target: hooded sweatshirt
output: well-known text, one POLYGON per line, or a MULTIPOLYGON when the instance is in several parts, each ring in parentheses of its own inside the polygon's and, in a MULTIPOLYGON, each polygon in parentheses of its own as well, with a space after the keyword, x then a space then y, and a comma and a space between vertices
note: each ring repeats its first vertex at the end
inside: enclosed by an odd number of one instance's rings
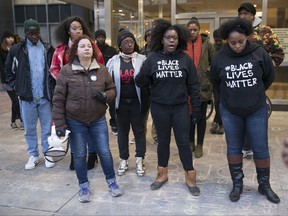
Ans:
POLYGON ((217 53, 211 64, 211 79, 215 89, 220 95, 220 101, 223 106, 232 113, 238 115, 245 117, 255 112, 265 104, 265 92, 275 79, 275 73, 272 61, 268 53, 260 46, 252 42, 247 41, 245 49, 240 53, 236 53, 230 49, 229 45, 227 44, 217 53))
POLYGON ((195 110, 200 109, 200 91, 199 82, 198 78, 197 71, 190 57, 180 49, 171 54, 167 54, 163 51, 160 50, 151 52, 148 56, 135 80, 137 86, 143 87, 144 86, 151 86, 151 100, 152 102, 164 105, 176 105, 180 104, 187 103, 188 94, 191 99, 193 109, 195 110))

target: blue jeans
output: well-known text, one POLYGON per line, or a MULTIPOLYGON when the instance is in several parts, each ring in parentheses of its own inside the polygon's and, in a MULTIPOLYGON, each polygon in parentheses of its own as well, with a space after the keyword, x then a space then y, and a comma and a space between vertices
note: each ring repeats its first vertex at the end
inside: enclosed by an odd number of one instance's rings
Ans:
POLYGON ((51 102, 44 98, 40 98, 38 99, 34 98, 32 102, 29 102, 21 100, 19 101, 20 103, 21 114, 25 129, 25 138, 28 146, 27 150, 30 156, 39 157, 38 146, 37 123, 39 118, 40 122, 41 132, 41 139, 42 151, 43 153, 48 149, 49 145, 47 140, 51 133, 52 117, 52 106, 51 102))
POLYGON ((76 120, 70 119, 66 119, 66 121, 68 128, 71 132, 69 137, 70 141, 71 149, 74 155, 73 159, 75 169, 79 184, 84 184, 82 183, 88 182, 87 171, 86 159, 87 155, 87 146, 86 144, 89 136, 91 140, 96 146, 96 150, 98 154, 106 180, 113 179, 115 178, 114 166, 113 161, 112 155, 109 147, 108 130, 105 116, 96 121, 89 123, 83 123, 76 120))
POLYGON ((265 160, 269 158, 268 139, 268 118, 267 105, 265 104, 262 108, 246 117, 241 116, 230 113, 220 102, 220 111, 225 131, 226 140, 227 144, 227 156, 233 156, 242 155, 242 148, 244 144, 245 135, 247 138, 249 143, 251 143, 252 148, 254 155, 254 159, 259 160, 265 160))

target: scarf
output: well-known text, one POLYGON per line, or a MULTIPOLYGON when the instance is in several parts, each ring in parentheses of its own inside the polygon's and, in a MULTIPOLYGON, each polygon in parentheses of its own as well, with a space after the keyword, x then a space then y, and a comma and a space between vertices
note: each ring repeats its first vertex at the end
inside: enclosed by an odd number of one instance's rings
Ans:
POLYGON ((193 61, 196 68, 197 70, 199 65, 202 49, 202 39, 201 35, 199 35, 194 43, 190 41, 189 43, 188 41, 187 50, 185 52, 191 57, 193 61))
POLYGON ((132 54, 125 54, 122 52, 119 53, 119 54, 122 58, 127 59, 128 58, 133 59, 131 58, 136 58, 138 54, 137 52, 133 52, 132 54))

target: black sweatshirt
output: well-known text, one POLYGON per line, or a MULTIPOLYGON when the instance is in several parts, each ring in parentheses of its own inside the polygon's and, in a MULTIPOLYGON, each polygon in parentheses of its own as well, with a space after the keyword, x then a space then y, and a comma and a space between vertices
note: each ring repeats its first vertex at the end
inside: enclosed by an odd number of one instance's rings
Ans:
POLYGON ((227 43, 216 55, 211 64, 211 79, 215 89, 220 95, 220 101, 222 105, 232 113, 243 116, 251 115, 265 104, 265 92, 275 79, 275 73, 272 61, 268 53, 260 46, 254 43, 247 41, 246 47, 242 52, 238 54, 231 50, 227 43))
POLYGON ((135 80, 137 86, 141 87, 146 86, 151 86, 151 101, 159 104, 168 105, 175 105, 185 103, 187 103, 188 94, 190 96, 192 105, 192 110, 200 110, 200 103, 199 82, 197 72, 193 62, 190 57, 181 50, 176 50, 175 53, 167 54, 162 51, 151 52, 146 60, 143 64, 139 74, 137 75, 135 80))

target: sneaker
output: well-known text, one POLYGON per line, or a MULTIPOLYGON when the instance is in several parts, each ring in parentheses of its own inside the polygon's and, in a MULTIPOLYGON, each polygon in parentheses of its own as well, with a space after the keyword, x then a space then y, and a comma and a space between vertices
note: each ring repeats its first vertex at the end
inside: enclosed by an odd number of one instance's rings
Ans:
POLYGON ((119 186, 118 185, 115 180, 110 183, 108 183, 108 187, 111 195, 114 197, 118 197, 122 195, 123 193, 119 186))
POLYGON ((85 203, 90 202, 90 194, 91 194, 89 189, 89 185, 86 184, 81 186, 80 184, 80 189, 78 193, 79 197, 79 201, 82 203, 85 203))
POLYGON ((23 122, 21 122, 20 125, 20 129, 23 130, 25 129, 24 126, 23 122))
POLYGON ((133 139, 128 142, 132 145, 133 144, 135 144, 135 136, 133 139))
POLYGON ((128 168, 128 160, 120 159, 120 163, 118 169, 117 174, 120 176, 124 175, 126 171, 128 168))
POLYGON ((218 123, 214 122, 213 122, 211 126, 210 133, 212 134, 216 134, 217 133, 217 129, 219 125, 218 123))
POLYGON ((158 140, 155 139, 153 143, 154 145, 158 145, 158 140))
POLYGON ((243 156, 243 158, 248 159, 252 159, 253 155, 253 151, 251 150, 246 150, 248 151, 242 150, 243 156))
POLYGON ((118 135, 118 131, 117 127, 111 127, 111 131, 113 135, 117 136, 118 135))
POLYGON ((45 159, 45 165, 47 168, 51 168, 55 166, 55 162, 54 162, 52 157, 48 156, 46 156, 45 159))
POLYGON ((223 125, 219 125, 219 126, 216 131, 217 134, 224 134, 224 129, 223 125))
POLYGON ((30 156, 28 161, 25 166, 26 171, 27 170, 34 169, 36 165, 37 165, 39 161, 38 162, 38 157, 30 156))
POLYGON ((142 157, 136 157, 136 171, 138 176, 143 176, 145 173, 145 168, 144 161, 142 157))
POLYGON ((18 127, 16 123, 14 122, 10 124, 11 128, 15 130, 19 128, 18 127))

